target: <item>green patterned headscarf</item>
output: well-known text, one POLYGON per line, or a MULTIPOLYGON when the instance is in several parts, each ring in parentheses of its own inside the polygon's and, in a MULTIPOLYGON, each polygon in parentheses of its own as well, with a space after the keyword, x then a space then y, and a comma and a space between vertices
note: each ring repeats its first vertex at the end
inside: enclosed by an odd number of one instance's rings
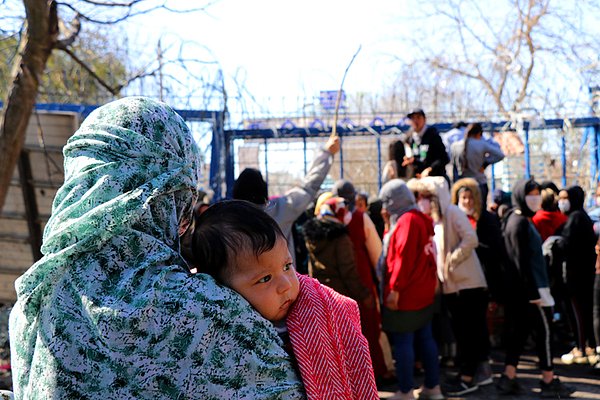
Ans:
POLYGON ((213 279, 203 274, 190 275, 180 254, 178 231, 179 223, 192 209, 199 172, 198 151, 182 118, 166 105, 146 98, 135 97, 116 101, 94 111, 65 145, 65 181, 54 201, 52 215, 45 229, 42 250, 44 257, 30 268, 16 283, 18 298, 10 317, 10 334, 15 399, 238 399, 304 398, 302 387, 274 329, 238 294, 215 283, 213 279))

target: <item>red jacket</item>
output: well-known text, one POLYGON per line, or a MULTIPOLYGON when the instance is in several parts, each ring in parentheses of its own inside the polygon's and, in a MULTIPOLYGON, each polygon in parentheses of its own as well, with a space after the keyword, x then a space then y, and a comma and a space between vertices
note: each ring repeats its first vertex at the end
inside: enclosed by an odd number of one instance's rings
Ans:
POLYGON ((420 310, 432 304, 437 283, 435 248, 433 240, 434 231, 433 222, 429 217, 417 210, 411 210, 400 216, 390 240, 386 259, 387 267, 386 274, 387 278, 384 290, 384 299, 393 289, 399 293, 398 310, 420 310))
POLYGON ((549 237, 555 234, 559 227, 565 224, 568 219, 566 215, 559 211, 551 211, 539 210, 532 218, 534 226, 535 226, 541 237, 543 242, 549 237))

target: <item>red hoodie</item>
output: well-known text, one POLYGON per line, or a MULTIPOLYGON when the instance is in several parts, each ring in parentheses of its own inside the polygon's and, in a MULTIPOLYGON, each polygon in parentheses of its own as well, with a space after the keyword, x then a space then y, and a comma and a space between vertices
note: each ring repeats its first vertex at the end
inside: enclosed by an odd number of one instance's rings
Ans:
POLYGON ((541 237, 543 242, 549 237, 555 234, 559 227, 565 224, 568 219, 566 215, 559 211, 551 211, 539 210, 532 218, 534 224, 541 237))
POLYGON ((398 310, 419 310, 433 304, 435 289, 437 283, 435 249, 433 238, 434 233, 433 222, 429 217, 417 210, 411 210, 402 215, 397 222, 395 230, 390 239, 386 260, 387 264, 387 280, 384 292, 385 299, 392 290, 399 292, 398 310))

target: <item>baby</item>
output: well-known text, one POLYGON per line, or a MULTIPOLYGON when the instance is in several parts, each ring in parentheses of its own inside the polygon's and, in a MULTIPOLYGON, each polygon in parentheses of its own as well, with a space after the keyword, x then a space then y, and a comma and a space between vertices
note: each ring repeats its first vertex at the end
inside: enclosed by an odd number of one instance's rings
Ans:
POLYGON ((260 208, 246 201, 234 200, 216 203, 196 218, 192 242, 192 249, 198 272, 211 275, 220 283, 233 289, 246 299, 264 318, 272 322, 283 342, 285 348, 295 362, 305 387, 308 399, 342 398, 349 399, 378 399, 367 342, 361 332, 359 311, 356 302, 322 285, 316 280, 296 273, 285 237, 277 223, 260 208))
POLYGON ((209 274, 222 284, 238 292, 266 319, 278 326, 284 321, 299 292, 299 283, 284 235, 276 222, 260 209, 249 202, 241 201, 224 201, 211 206, 197 218, 193 239, 193 247, 194 259, 203 261, 198 265, 198 272, 209 274))

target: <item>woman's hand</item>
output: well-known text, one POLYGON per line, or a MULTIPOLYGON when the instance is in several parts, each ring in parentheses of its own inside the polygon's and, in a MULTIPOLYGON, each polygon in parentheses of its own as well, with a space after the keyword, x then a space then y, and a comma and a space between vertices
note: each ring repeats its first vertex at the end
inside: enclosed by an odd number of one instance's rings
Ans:
POLYGON ((391 291, 388 295, 385 301, 385 305, 388 309, 393 310, 398 310, 398 306, 399 294, 397 291, 391 291))

